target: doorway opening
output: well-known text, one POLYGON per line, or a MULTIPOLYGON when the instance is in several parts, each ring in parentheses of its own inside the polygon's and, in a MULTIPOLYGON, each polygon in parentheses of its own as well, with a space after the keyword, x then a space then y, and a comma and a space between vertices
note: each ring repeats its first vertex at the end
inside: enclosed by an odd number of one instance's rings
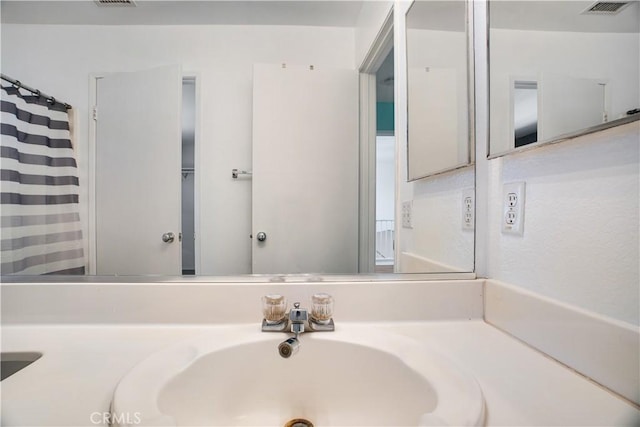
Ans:
POLYGON ((196 96, 196 82, 194 77, 184 77, 182 83, 182 132, 181 145, 182 149, 181 172, 181 213, 182 235, 182 275, 196 275, 195 250, 195 173, 195 156, 196 96))
POLYGON ((395 244, 396 178, 397 174, 395 132, 395 79, 393 41, 393 9, 387 16, 378 35, 360 66, 360 179, 359 196, 360 200, 359 225, 359 272, 370 274, 395 272, 395 244))
POLYGON ((376 191, 375 220, 375 273, 394 273, 395 196, 395 146, 394 105, 394 52, 392 48, 376 72, 376 162, 376 172, 375 183, 376 191))

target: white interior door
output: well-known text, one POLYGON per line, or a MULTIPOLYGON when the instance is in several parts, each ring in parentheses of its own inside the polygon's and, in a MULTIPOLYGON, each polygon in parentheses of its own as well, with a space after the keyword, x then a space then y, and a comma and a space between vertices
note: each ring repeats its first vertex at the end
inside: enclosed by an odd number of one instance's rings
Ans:
POLYGON ((146 274, 181 275, 181 244, 179 239, 181 224, 181 96, 182 77, 180 67, 173 66, 139 72, 110 74, 97 82, 96 161, 96 273, 106 275, 137 275, 146 274), (173 240, 163 241, 164 233, 173 233, 173 240))
POLYGON ((357 73, 352 70, 328 70, 276 65, 256 65, 254 69, 253 104, 252 265, 254 274, 291 273, 353 274, 357 272, 358 256, 358 86, 357 73), (264 233, 266 240, 259 242, 258 233, 264 233))

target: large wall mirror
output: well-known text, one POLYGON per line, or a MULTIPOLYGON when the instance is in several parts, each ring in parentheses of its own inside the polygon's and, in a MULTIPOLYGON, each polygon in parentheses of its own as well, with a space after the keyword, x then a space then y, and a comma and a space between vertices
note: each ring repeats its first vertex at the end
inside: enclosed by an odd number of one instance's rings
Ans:
POLYGON ((415 180, 470 164, 468 66, 467 1, 415 1, 406 14, 408 113, 408 180, 415 180))
POLYGON ((640 118, 640 82, 638 78, 640 63, 640 2, 552 1, 493 1, 489 4, 490 74, 490 157, 555 141, 583 133, 621 124, 640 118))
MULTIPOLYGON (((473 193, 473 170, 458 178, 420 187, 410 196, 393 197, 397 176, 406 174, 407 155, 396 156, 393 119, 394 54, 392 49, 378 76, 382 89, 378 103, 387 108, 378 151, 378 178, 373 166, 366 177, 358 174, 363 161, 359 146, 361 76, 357 67, 357 34, 369 1, 221 1, 199 2, 147 1, 123 8, 98 6, 95 2, 2 2, 2 72, 73 105, 80 183, 81 214, 89 240, 85 248, 91 261, 91 275, 229 276, 294 274, 307 277, 322 274, 344 279, 345 275, 385 273, 434 273, 473 272, 473 228, 464 227, 465 211, 472 211, 460 188, 473 193), (384 189, 391 204, 377 216, 374 196, 368 199, 371 210, 361 213, 363 181, 384 189), (412 226, 403 229, 397 216, 402 201, 414 200, 412 226), (158 198, 153 198, 151 169, 167 171, 158 198), (400 263, 400 256, 409 252, 433 259, 435 263, 400 263), (143 110, 148 120, 125 124, 123 116, 143 110), (374 219, 385 223, 371 227, 367 239, 363 239, 360 223, 374 219), (370 268, 359 261, 364 250, 371 255, 370 268), (152 119, 150 110, 159 110, 163 120, 152 119), (143 147, 141 140, 152 134, 151 146, 143 147), (136 245, 148 238, 151 250, 136 245), (35 66, 31 59, 40 58, 43 66, 35 66), (130 202, 118 200, 126 192, 130 202), (159 257, 170 254, 171 262, 159 257), (178 139, 173 146, 167 137, 178 139)), ((437 129, 455 153, 451 167, 468 161, 468 124, 466 75, 465 2, 428 2, 417 2, 408 16, 412 23, 411 58, 426 67, 456 95, 440 92, 428 98, 427 108, 444 103, 449 127, 455 123, 457 134, 437 129), (435 42, 435 34, 448 44, 435 42), (447 22, 443 29, 432 24, 447 22)), ((414 279, 422 276, 397 274, 384 279, 414 279)), ((409 152, 409 158, 424 158, 426 152, 409 152)), ((40 274, 37 265, 21 273, 40 274)), ((434 81, 427 79, 420 84, 433 88, 434 81)))
POLYGON ((407 97, 406 168, 399 184, 400 213, 397 243, 400 271, 432 271, 471 272, 474 268, 475 187, 475 169, 471 160, 473 156, 473 124, 469 106, 473 98, 472 57, 469 47, 470 1, 414 1, 406 11, 406 55, 407 97))

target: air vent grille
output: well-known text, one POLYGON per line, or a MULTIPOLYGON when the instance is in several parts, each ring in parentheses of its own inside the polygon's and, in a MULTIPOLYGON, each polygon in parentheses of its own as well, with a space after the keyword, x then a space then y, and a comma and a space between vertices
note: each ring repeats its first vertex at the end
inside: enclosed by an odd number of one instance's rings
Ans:
POLYGON ((98 6, 118 7, 135 7, 136 5, 135 1, 133 0, 94 0, 95 2, 98 6))
POLYGON ((631 2, 618 2, 604 1, 600 1, 587 8, 582 14, 600 14, 611 15, 619 13, 622 9, 631 2))

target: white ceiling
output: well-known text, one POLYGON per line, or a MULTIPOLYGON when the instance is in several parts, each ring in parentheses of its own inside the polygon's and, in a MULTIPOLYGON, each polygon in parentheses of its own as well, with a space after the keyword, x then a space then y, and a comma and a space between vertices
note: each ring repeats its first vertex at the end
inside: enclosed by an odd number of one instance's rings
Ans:
POLYGON ((445 31, 456 31, 461 32, 465 31, 466 17, 466 2, 459 0, 455 1, 451 0, 438 0, 420 1, 414 2, 407 13, 407 27, 411 29, 425 29, 445 31))
MULTIPOLYGON (((294 25, 355 27, 363 3, 370 0, 283 0, 279 1, 263 0, 136 0, 136 7, 99 6, 92 0, 73 0, 69 1, 47 0, 34 1, 16 0, 0 0, 1 23, 44 24, 128 25, 294 25)), ((521 0, 490 0, 490 27, 495 28, 566 31, 607 32, 640 32, 640 0, 632 0, 630 5, 614 16, 580 14, 595 2, 579 0, 558 1, 546 0, 533 1, 521 0)), ((464 28, 465 1, 459 0, 435 1, 431 0, 417 0, 409 12, 410 27, 460 31, 464 28)))
POLYGON ((12 1, 1 0, 1 23, 38 24, 119 25, 289 25, 355 27, 364 0, 287 0, 281 1, 259 0, 248 1, 226 0, 136 0, 136 7, 122 6, 99 6, 91 0, 59 1, 55 0, 33 1, 16 0, 12 1))

